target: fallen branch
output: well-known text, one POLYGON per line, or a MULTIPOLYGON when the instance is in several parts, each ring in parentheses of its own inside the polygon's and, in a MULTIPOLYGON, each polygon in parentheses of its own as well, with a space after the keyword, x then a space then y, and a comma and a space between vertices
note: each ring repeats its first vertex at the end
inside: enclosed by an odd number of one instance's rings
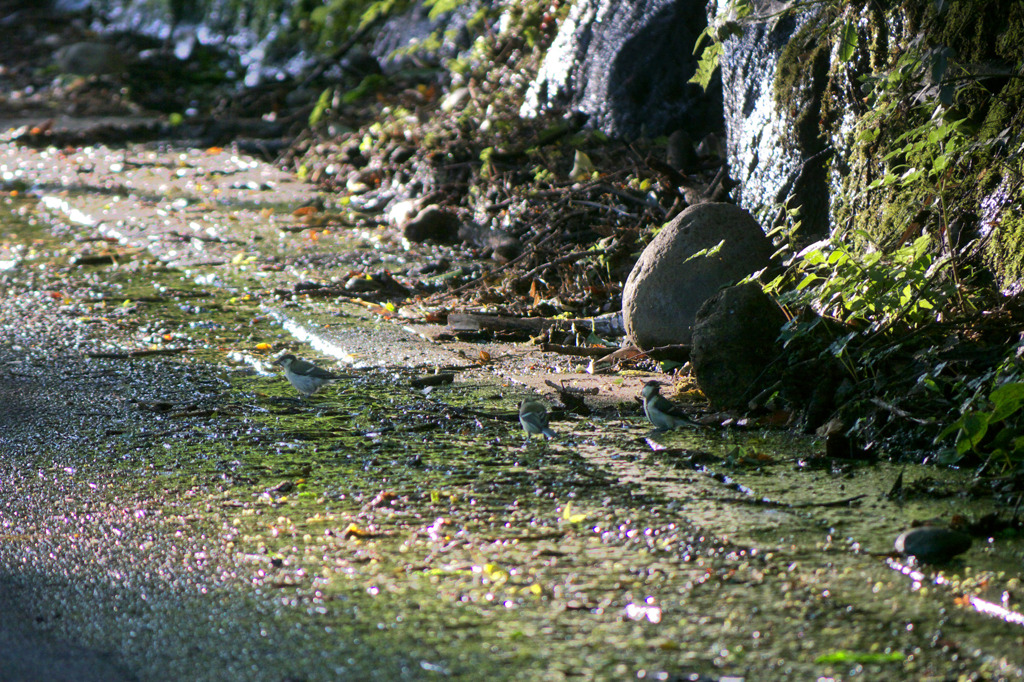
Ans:
POLYGON ((171 355, 186 352, 190 349, 184 348, 174 348, 172 349, 148 349, 123 352, 90 352, 86 353, 86 357, 101 359, 128 359, 142 357, 164 355, 171 355))
POLYGON ((565 355, 585 357, 596 357, 607 356, 609 349, 606 347, 593 347, 573 346, 543 343, 539 347, 541 351, 565 355))

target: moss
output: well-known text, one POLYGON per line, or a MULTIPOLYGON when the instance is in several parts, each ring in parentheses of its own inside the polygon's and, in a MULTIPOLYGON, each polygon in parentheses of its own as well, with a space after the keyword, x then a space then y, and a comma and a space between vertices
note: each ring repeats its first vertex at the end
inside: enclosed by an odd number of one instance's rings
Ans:
MULTIPOLYGON (((867 62, 864 75, 889 78, 877 83, 864 111, 855 118, 852 132, 832 129, 833 139, 846 141, 847 149, 839 196, 833 215, 836 228, 863 230, 873 243, 893 247, 911 235, 926 231, 940 236, 948 224, 980 213, 979 204, 998 184, 992 180, 1004 175, 1006 141, 1021 133, 1021 112, 1024 107, 1024 82, 1008 77, 1024 59, 1024 12, 1019 3, 996 0, 961 0, 951 3, 944 15, 937 14, 933 3, 922 0, 872 11, 869 21, 862 23, 861 58, 867 62), (909 183, 869 189, 870 184, 889 173, 898 176, 909 169, 931 169, 933 161, 944 154, 951 159, 948 172, 926 175, 909 183), (929 136, 941 123, 963 119, 963 138, 935 142, 929 136), (945 71, 932 70, 942 49, 948 61, 945 71), (944 94, 931 81, 935 73, 942 73, 944 94), (947 107, 936 109, 942 96, 951 97, 947 107), (908 141, 919 143, 894 156, 892 152, 908 146, 908 141)), ((988 262, 1006 282, 1024 275, 1018 254, 1024 241, 1020 220, 1002 219, 989 247, 988 262)), ((840 95, 837 107, 857 110, 857 102, 840 95)), ((833 80, 851 65, 836 65, 830 75, 833 80)))
POLYGON ((796 112, 801 98, 806 92, 807 88, 813 86, 807 65, 823 57, 827 58, 831 42, 820 40, 827 23, 827 17, 823 12, 806 22, 787 43, 780 54, 776 67, 776 72, 773 84, 773 93, 776 106, 783 110, 796 112))

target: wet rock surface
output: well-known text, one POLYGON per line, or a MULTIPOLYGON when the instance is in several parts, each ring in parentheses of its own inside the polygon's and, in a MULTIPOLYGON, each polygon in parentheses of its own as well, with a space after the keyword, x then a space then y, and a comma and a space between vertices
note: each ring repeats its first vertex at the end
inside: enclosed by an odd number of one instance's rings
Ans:
MULTIPOLYGON (((782 101, 775 84, 779 77, 779 60, 794 60, 794 54, 785 54, 790 41, 798 41, 799 29, 820 19, 815 11, 801 17, 787 16, 747 22, 742 35, 730 37, 724 41, 721 68, 728 159, 731 173, 738 185, 734 195, 738 204, 751 211, 770 229, 784 219, 783 215, 766 213, 773 204, 785 204, 788 209, 801 208, 802 234, 812 237, 827 234, 830 220, 829 191, 825 169, 828 158, 823 152, 828 146, 818 128, 828 65, 827 50, 813 49, 813 58, 786 64, 786 71, 795 81, 792 87, 782 86, 788 101, 782 101)), ((756 3, 760 11, 771 14, 770 3, 756 3)))
POLYGON ((587 115, 591 125, 611 135, 631 138, 642 134, 652 136, 670 133, 685 124, 695 138, 720 129, 720 112, 713 104, 721 100, 720 84, 705 94, 699 86, 688 82, 695 70, 696 60, 692 55, 696 38, 706 24, 703 6, 697 3, 656 0, 619 3, 602 0, 588 0, 574 3, 528 92, 523 111, 525 115, 536 115, 549 107, 564 108, 587 115))

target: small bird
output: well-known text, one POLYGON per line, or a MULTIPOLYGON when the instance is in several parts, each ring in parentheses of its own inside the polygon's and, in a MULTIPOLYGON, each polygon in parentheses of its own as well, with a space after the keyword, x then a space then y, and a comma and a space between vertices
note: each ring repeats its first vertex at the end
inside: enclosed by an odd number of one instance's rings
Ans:
POLYGON ((653 380, 646 383, 642 390, 643 401, 645 414, 658 431, 675 429, 682 426, 694 428, 700 426, 688 417, 675 405, 660 394, 661 383, 653 380))
POLYGON ((547 411, 545 407, 541 402, 531 399, 521 401, 519 408, 519 420, 529 440, 535 434, 542 434, 548 438, 552 438, 556 436, 555 432, 549 428, 549 419, 547 411))
POLYGON ((305 397, 309 397, 326 383, 343 378, 308 362, 297 358, 292 354, 285 354, 272 363, 284 367, 286 379, 305 397))

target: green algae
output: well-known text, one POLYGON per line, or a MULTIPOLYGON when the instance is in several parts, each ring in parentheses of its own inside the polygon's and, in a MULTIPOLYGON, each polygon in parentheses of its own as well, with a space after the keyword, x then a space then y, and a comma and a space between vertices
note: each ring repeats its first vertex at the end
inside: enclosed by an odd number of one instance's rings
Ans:
MULTIPOLYGON (((109 320, 83 326, 106 349, 180 343, 188 352, 148 357, 83 360, 86 377, 109 376, 133 399, 83 427, 76 416, 57 418, 29 449, 20 476, 9 476, 23 501, 7 533, 32 540, 7 543, 6 567, 30 554, 46 588, 31 590, 36 609, 55 632, 127 656, 142 677, 156 679, 170 671, 213 680, 241 674, 256 679, 356 677, 362 679, 563 679, 621 679, 643 675, 734 674, 773 678, 845 674, 844 663, 818 663, 821 654, 840 649, 907 657, 901 662, 863 662, 863 674, 933 676, 982 667, 970 656, 952 659, 933 643, 942 603, 915 596, 910 607, 917 629, 892 616, 890 603, 904 603, 902 577, 829 537, 827 520, 783 506, 750 511, 748 489, 774 479, 768 464, 743 465, 759 452, 790 463, 813 447, 785 436, 707 431, 652 436, 638 411, 559 422, 559 439, 527 444, 514 415, 520 392, 484 381, 426 393, 409 388, 400 370, 362 369, 302 401, 284 379, 226 360, 239 349, 264 360, 281 348, 324 361, 283 334, 261 305, 265 290, 231 284, 231 290, 196 284, 196 273, 124 265, 68 269, 57 257, 52 274, 64 286, 61 299, 43 298, 41 305, 73 328, 84 317, 109 320), (711 454, 714 470, 746 483, 740 489, 679 459, 679 449, 711 454), (33 509, 28 500, 57 492, 58 499, 44 510, 33 509), (68 428, 87 436, 80 444, 57 441, 68 428)), ((997 651, 1016 635, 988 622, 969 623, 997 651)), ((815 496, 826 487, 846 496, 847 482, 801 476, 815 496)))

